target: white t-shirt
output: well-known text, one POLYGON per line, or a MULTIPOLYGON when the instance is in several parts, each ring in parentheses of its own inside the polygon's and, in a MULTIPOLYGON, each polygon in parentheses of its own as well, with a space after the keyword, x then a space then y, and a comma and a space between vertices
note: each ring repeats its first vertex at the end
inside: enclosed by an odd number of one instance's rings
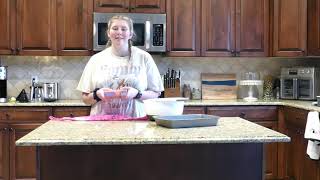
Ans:
MULTIPOLYGON (((125 85, 135 88, 141 91, 150 90, 157 92, 160 92, 164 90, 163 84, 160 75, 159 71, 151 55, 148 53, 136 47, 131 47, 131 55, 132 57, 129 61, 129 57, 120 57, 116 56, 111 52, 111 48, 108 48, 92 56, 88 62, 84 70, 76 90, 87 93, 91 92, 96 88, 101 88, 106 87, 116 89, 120 82, 124 80, 125 85)), ((134 117, 142 117, 146 115, 144 111, 143 104, 140 100, 127 100, 115 99, 110 102, 104 102, 100 101, 91 106, 91 115, 98 115, 115 114, 126 115, 134 117)))

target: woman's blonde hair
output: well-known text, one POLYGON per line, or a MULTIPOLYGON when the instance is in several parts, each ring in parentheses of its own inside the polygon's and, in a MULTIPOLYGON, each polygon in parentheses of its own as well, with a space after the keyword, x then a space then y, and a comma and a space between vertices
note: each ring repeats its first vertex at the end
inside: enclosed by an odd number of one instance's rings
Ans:
MULTIPOLYGON (((114 16, 109 20, 108 25, 107 32, 106 32, 107 34, 110 30, 111 26, 115 19, 116 20, 122 20, 126 21, 129 27, 129 30, 132 34, 132 38, 130 39, 128 39, 128 45, 129 57, 131 60, 131 48, 133 44, 133 43, 132 39, 136 36, 135 35, 133 27, 133 23, 132 19, 126 16, 120 15, 116 15, 114 16)), ((109 39, 107 42, 106 47, 110 47, 112 44, 111 40, 109 39)))

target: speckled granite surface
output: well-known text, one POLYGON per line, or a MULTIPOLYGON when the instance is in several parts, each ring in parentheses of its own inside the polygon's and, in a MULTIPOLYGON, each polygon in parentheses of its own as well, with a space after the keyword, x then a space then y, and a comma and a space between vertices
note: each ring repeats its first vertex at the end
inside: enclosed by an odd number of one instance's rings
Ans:
POLYGON ((157 126, 155 122, 147 121, 98 121, 94 122, 82 121, 49 121, 27 135, 17 141, 15 145, 22 146, 74 145, 119 145, 142 144, 182 144, 205 143, 255 143, 278 142, 287 142, 291 139, 285 135, 237 117, 223 117, 218 120, 217 126, 203 127, 187 128, 171 129, 157 126))
MULTIPOLYGON (((313 105, 312 106, 312 101, 287 100, 283 100, 265 101, 260 100, 255 102, 246 102, 242 100, 238 99, 234 100, 190 100, 185 102, 186 107, 187 106, 214 106, 241 105, 280 105, 294 107, 301 108, 307 110, 309 110, 320 111, 320 107, 313 105)), ((0 107, 3 106, 18 106, 16 107, 23 106, 90 106, 85 104, 80 100, 58 100, 60 101, 50 102, 44 102, 22 103, 0 103, 0 107)))

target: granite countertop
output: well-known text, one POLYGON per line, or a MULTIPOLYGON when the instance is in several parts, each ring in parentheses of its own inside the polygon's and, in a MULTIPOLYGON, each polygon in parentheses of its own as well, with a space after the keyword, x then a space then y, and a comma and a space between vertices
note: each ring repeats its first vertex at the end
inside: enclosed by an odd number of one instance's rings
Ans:
POLYGON ((89 121, 49 121, 38 128, 17 141, 16 140, 16 145, 21 146, 41 146, 64 145, 120 145, 143 144, 190 144, 213 143, 257 143, 280 142, 288 142, 291 140, 288 136, 248 121, 238 117, 223 117, 218 120, 217 126, 201 127, 187 128, 171 129, 159 126, 155 122, 147 121, 89 121))
MULTIPOLYGON (((261 100, 253 102, 246 102, 240 99, 236 99, 234 100, 189 100, 185 102, 186 107, 187 106, 224 106, 235 105, 239 106, 244 105, 278 105, 294 107, 303 109, 308 110, 319 111, 320 113, 320 107, 311 104, 313 101, 290 100, 279 100, 265 101, 261 100)), ((51 102, 43 102, 21 103, 0 103, 0 107, 3 106, 18 106, 16 107, 23 106, 76 106, 90 106, 83 103, 82 100, 57 100, 59 101, 51 102)))

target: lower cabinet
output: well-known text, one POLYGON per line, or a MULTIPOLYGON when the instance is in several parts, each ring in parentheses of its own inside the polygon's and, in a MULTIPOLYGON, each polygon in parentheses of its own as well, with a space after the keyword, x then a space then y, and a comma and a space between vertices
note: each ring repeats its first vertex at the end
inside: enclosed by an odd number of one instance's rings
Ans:
MULTIPOLYGON (((224 117, 240 117, 266 127, 272 129, 276 131, 278 130, 277 124, 278 124, 278 106, 216 106, 207 108, 207 113, 213 115, 224 117)), ((264 145, 265 161, 266 162, 265 167, 265 179, 273 180, 278 178, 278 143, 269 143, 264 145)))
POLYGON ((308 140, 304 139, 304 134, 308 111, 300 109, 289 107, 284 107, 283 112, 284 116, 284 120, 282 123, 284 127, 279 130, 291 138, 291 143, 284 143, 284 166, 282 174, 284 174, 284 179, 289 180, 320 180, 320 162, 318 161, 311 160, 306 153, 307 146, 308 140))
POLYGON ((89 115, 90 111, 90 107, 0 107, 0 176, 0 180, 36 180, 36 147, 22 146, 17 147, 14 142, 41 125, 48 120, 49 116, 53 115, 58 117, 67 116, 82 116, 89 115))
POLYGON ((1 145, 0 158, 0 180, 29 180, 36 179, 36 152, 34 147, 19 147, 15 146, 15 141, 27 134, 48 120, 48 116, 51 115, 51 108, 43 107, 26 107, 4 107, 0 109, 0 133, 1 131, 0 140, 1 145))

